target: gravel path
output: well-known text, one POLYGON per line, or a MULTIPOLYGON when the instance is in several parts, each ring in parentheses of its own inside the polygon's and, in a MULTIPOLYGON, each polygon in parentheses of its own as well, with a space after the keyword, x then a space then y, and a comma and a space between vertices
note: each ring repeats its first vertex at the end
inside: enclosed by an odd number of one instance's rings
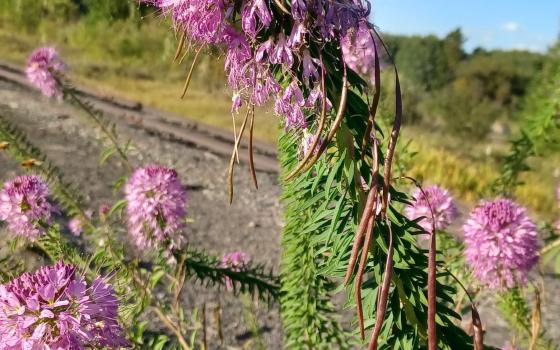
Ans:
MULTIPOLYGON (((277 272, 280 254, 281 207, 278 200, 280 192, 276 175, 268 173, 258 173, 259 191, 252 189, 248 169, 243 166, 237 168, 235 179, 235 199, 233 205, 228 205, 225 176, 227 160, 205 151, 122 124, 118 126, 122 140, 132 138, 138 150, 131 155, 135 164, 155 163, 175 168, 188 188, 189 216, 193 222, 188 225, 188 238, 191 243, 216 255, 235 250, 243 250, 249 253, 254 261, 265 264, 277 272)), ((115 202, 110 184, 125 173, 124 165, 114 160, 101 167, 97 163, 101 151, 98 132, 90 127, 79 112, 66 105, 46 100, 37 94, 0 80, 0 114, 25 131, 30 139, 48 155, 51 161, 65 172, 68 180, 81 185, 87 200, 94 207, 105 202, 115 202)), ((198 286, 189 286, 185 304, 192 308, 206 302, 209 326, 208 336, 210 349, 255 349, 255 345, 243 316, 243 302, 212 289, 198 286), (222 328, 224 335, 224 345, 220 344, 212 311, 218 304, 222 304, 222 328)), ((551 277, 546 277, 547 289, 544 297, 543 322, 555 340, 560 342, 560 299, 557 295, 560 283, 551 277)), ((281 349, 282 334, 277 306, 270 308, 260 305, 257 312, 259 324, 267 349, 281 349)), ((487 344, 501 346, 509 337, 505 322, 500 319, 489 298, 480 303, 481 314, 487 330, 487 344)), ((21 168, 4 155, 0 154, 0 182, 21 173, 21 168)))

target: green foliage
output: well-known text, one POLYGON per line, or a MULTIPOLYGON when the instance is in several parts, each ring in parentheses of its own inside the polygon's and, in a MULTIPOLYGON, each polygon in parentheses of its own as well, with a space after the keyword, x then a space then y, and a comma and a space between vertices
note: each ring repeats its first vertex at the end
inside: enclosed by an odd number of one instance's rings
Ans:
POLYGON ((504 159, 500 176, 494 183, 492 189, 496 193, 512 196, 516 187, 522 184, 521 175, 530 170, 529 160, 535 156, 547 156, 559 150, 560 138, 560 89, 557 84, 560 79, 560 45, 552 49, 542 71, 535 79, 531 86, 531 91, 524 102, 524 107, 521 113, 521 135, 510 141, 511 150, 504 159))
MULTIPOLYGON (((335 322, 334 310, 330 303, 331 282, 340 281, 346 271, 357 227, 364 204, 364 195, 360 178, 372 184, 372 153, 367 148, 364 155, 360 152, 369 112, 365 97, 360 93, 366 89, 363 81, 350 75, 349 79, 351 86, 343 120, 333 143, 312 168, 294 179, 284 182, 285 229, 283 233, 282 286, 281 306, 287 347, 300 349, 345 347, 340 341, 342 334, 335 322), (318 334, 315 339, 310 334, 318 334)), ((392 234, 394 245, 394 266, 388 297, 388 304, 379 342, 379 349, 424 349, 427 345, 427 298, 426 293, 428 260, 425 251, 417 247, 416 236, 420 231, 419 227, 399 213, 397 209, 407 202, 407 196, 392 187, 390 207, 387 220, 377 216, 373 235, 374 239, 365 268, 364 281, 360 284, 366 329, 370 329, 379 321, 377 301, 383 279, 389 238, 392 234)), ((451 308, 454 302, 455 288, 437 281, 437 319, 438 349, 472 349, 472 340, 455 323, 460 317, 451 308)), ((296 154, 301 136, 293 133, 280 137, 280 150, 282 173, 288 174, 297 164, 296 154)), ((330 101, 339 101, 342 82, 341 64, 336 58, 328 63, 327 88, 330 101)), ((355 311, 357 301, 353 299, 354 289, 349 286, 347 306, 355 311)), ((349 285, 354 285, 357 271, 353 271, 349 285)), ((440 270, 437 277, 442 280, 448 275, 440 270)), ((331 121, 334 117, 334 111, 329 116, 331 121)), ((384 180, 379 176, 378 184, 384 180)), ((357 337, 349 338, 352 343, 357 337)), ((387 139, 381 145, 386 147, 387 139)), ((328 57, 338 57, 335 53, 328 57)), ((323 55, 329 52, 326 48, 323 55)))
POLYGON ((464 40, 461 30, 457 29, 442 39, 432 36, 388 36, 388 42, 398 67, 403 76, 404 97, 413 104, 406 102, 406 123, 419 123, 432 130, 436 128, 466 138, 470 137, 485 138, 494 123, 511 123, 515 121, 515 114, 534 77, 542 67, 544 55, 521 51, 487 51, 480 49, 468 54, 463 51, 462 44, 464 40))
POLYGON ((129 18, 134 15, 136 7, 136 1, 132 0, 82 0, 83 4, 86 8, 87 14, 92 20, 116 20, 129 18))
MULTIPOLYGON (((315 221, 318 215, 322 215, 321 210, 325 210, 325 214, 332 214, 324 206, 331 201, 321 193, 315 195, 307 189, 303 191, 299 184, 302 182, 297 180, 283 183, 283 198, 285 221, 282 242, 283 247, 281 269, 282 285, 280 301, 282 319, 284 326, 285 337, 284 346, 291 349, 330 349, 337 348, 344 349, 348 348, 348 335, 341 329, 336 316, 336 310, 331 301, 331 296, 335 286, 321 271, 325 261, 321 256, 322 246, 313 238, 325 229, 315 221)), ((296 136, 287 134, 281 137, 279 141, 279 148, 283 176, 287 175, 288 171, 296 165, 297 159, 292 155, 297 154, 298 145, 296 136)), ((337 217, 328 217, 324 217, 333 220, 333 224, 337 222, 337 217)), ((326 176, 322 176, 320 180, 326 180, 326 176)))
POLYGON ((44 1, 30 0, 3 0, 0 4, 0 16, 4 19, 23 29, 28 32, 35 31, 42 20, 53 20, 60 24, 77 18, 79 11, 79 5, 73 0, 48 0, 44 1))
POLYGON ((18 276, 25 272, 25 268, 21 260, 17 257, 12 254, 0 258, 0 284, 4 284, 9 282, 13 278, 18 276))
POLYGON ((460 29, 450 34, 449 39, 441 40, 435 36, 387 36, 387 41, 397 65, 405 78, 415 84, 430 91, 444 86, 451 79, 453 72, 450 67, 458 64, 464 54, 463 54, 461 45, 463 40, 460 29))
MULTIPOLYGON (((522 340, 524 345, 528 345, 532 336, 532 311, 529 305, 524 291, 520 289, 512 289, 497 295, 498 307, 508 323, 509 323, 512 329, 522 340)), ((559 348, 552 342, 548 339, 545 331, 541 329, 537 335, 536 349, 543 350, 555 350, 559 348)))
POLYGON ((514 194, 515 188, 524 183, 520 178, 521 174, 531 169, 527 163, 528 159, 535 154, 533 141, 531 139, 526 133, 522 131, 521 136, 517 139, 511 140, 511 150, 509 154, 504 157, 504 161, 502 166, 502 170, 499 177, 491 184, 492 188, 491 189, 494 193, 498 193, 510 197, 514 194))
MULTIPOLYGON (((305 273, 307 269, 316 271, 315 280, 338 280, 345 272, 355 231, 359 205, 354 194, 356 190, 353 179, 337 155, 345 151, 337 150, 292 184, 287 185, 285 195, 294 203, 286 204, 287 215, 284 236, 283 291, 287 296, 281 298, 287 337, 293 336, 295 344, 304 344, 304 340, 294 337, 302 325, 313 323, 297 321, 303 317, 317 317, 312 312, 315 306, 309 303, 301 287, 307 285, 315 303, 321 300, 312 288, 319 283, 310 284, 305 273), (307 245, 307 241, 312 242, 311 248, 307 245), (311 253, 313 259, 305 258, 311 253)), ((381 349, 417 349, 425 347, 427 306, 425 292, 427 259, 425 252, 417 247, 412 224, 395 210, 391 210, 391 225, 395 240, 395 268, 393 278, 395 285, 390 293, 388 311, 382 333, 381 349)), ((367 278, 361 286, 367 325, 372 326, 376 318, 376 298, 382 278, 387 245, 388 226, 378 220, 375 234, 376 238, 367 267, 367 278)), ((447 305, 453 302, 454 290, 439 283, 438 292, 440 303, 438 307, 440 349, 472 349, 471 340, 453 322, 457 316, 447 305)), ((395 192, 392 200, 404 201, 404 194, 395 192)), ((355 309, 355 301, 350 296, 347 307, 355 309)), ((325 337, 323 341, 333 347, 334 340, 325 337)), ((323 310, 323 321, 332 310, 323 310)), ((280 143, 289 142, 290 138, 285 135, 280 143)), ((295 348, 309 349, 305 344, 295 348)), ((315 333, 324 334, 321 327, 315 333)), ((291 137, 292 148, 295 140, 291 137)))
POLYGON ((220 266, 221 261, 216 257, 210 256, 202 251, 190 247, 176 256, 177 261, 184 261, 185 272, 188 278, 197 280, 204 285, 212 285, 225 286, 226 277, 232 280, 235 293, 244 293, 257 296, 260 299, 270 302, 277 300, 280 291, 278 278, 272 274, 272 271, 266 272, 264 265, 250 265, 241 271, 236 271, 231 268, 227 268, 220 266))

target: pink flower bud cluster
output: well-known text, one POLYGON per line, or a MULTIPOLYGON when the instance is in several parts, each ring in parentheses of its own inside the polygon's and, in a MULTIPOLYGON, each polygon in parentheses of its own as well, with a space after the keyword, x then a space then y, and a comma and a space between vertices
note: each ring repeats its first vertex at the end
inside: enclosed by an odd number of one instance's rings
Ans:
MULTIPOLYGON (((349 30, 341 40, 341 47, 344 57, 344 59, 349 68, 363 76, 368 77, 371 83, 375 83, 375 71, 376 49, 382 45, 376 41, 374 45, 374 38, 366 22, 361 22, 356 30, 349 30)), ((378 59, 381 56, 378 49, 378 59)), ((381 68, 381 61, 380 64, 380 70, 381 68)))
POLYGON ((125 192, 128 203, 127 208, 128 230, 137 248, 141 250, 155 248, 161 248, 172 250, 180 247, 183 242, 182 231, 185 225, 186 207, 186 192, 175 170, 159 166, 152 165, 138 169, 132 174, 125 187, 125 192))
MULTIPOLYGON (((526 209, 509 199, 500 198, 490 201, 483 201, 471 212, 463 226, 466 261, 472 268, 477 279, 483 284, 492 289, 506 289, 525 284, 529 273, 538 261, 538 234, 537 227, 527 214, 526 209)), ((413 220, 420 218, 419 225, 428 232, 432 232, 432 223, 435 223, 436 230, 442 230, 448 227, 458 215, 456 204, 448 191, 438 186, 425 187, 423 194, 419 189, 413 193, 411 203, 405 209, 406 216, 413 220)))
POLYGON ((85 217, 86 218, 84 218, 80 216, 76 216, 72 218, 68 221, 68 228, 73 235, 76 236, 80 236, 82 232, 84 223, 84 220, 89 220, 92 218, 93 214, 93 210, 86 210, 84 213, 85 217))
POLYGON ((476 277, 490 288, 497 289, 511 288, 526 283, 528 272, 538 263, 538 252, 537 229, 535 224, 528 216, 525 209, 509 199, 500 198, 492 201, 484 201, 472 211, 463 228, 466 248, 465 253, 467 262, 473 267, 476 277))

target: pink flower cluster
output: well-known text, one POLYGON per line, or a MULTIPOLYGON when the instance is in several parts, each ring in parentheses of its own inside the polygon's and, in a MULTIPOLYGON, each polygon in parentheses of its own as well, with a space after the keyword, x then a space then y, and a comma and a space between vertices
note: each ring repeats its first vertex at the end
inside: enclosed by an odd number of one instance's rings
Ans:
MULTIPOLYGON (((247 265, 250 261, 250 257, 246 253, 242 252, 232 252, 224 254, 220 267, 225 268, 229 268, 234 271, 239 272, 243 270, 247 265)), ((233 290, 233 283, 230 277, 225 277, 226 290, 233 290)))
POLYGON ((46 227, 51 221, 51 216, 54 210, 48 199, 49 195, 49 191, 47 183, 37 176, 31 176, 26 175, 19 176, 10 181, 6 182, 2 190, 0 190, 0 220, 5 221, 8 225, 8 229, 13 233, 27 238, 33 240, 45 233, 46 227))
POLYGON ((123 335, 123 331, 117 321, 118 315, 118 303, 113 288, 99 277, 88 285, 75 266, 59 262, 55 265, 43 267, 33 274, 26 273, 4 285, 0 285, 0 350, 28 349, 33 350, 52 350, 98 348, 116 349, 129 346, 123 335))
POLYGON ((286 129, 305 129, 309 127, 306 115, 317 113, 321 108, 323 98, 320 86, 321 65, 319 54, 322 48, 309 46, 310 38, 317 36, 323 39, 322 45, 333 44, 342 48, 344 53, 341 57, 349 67, 357 72, 370 76, 374 57, 374 48, 368 26, 369 4, 361 0, 316 0, 310 1, 294 0, 289 4, 282 2, 290 11, 289 28, 283 25, 288 22, 280 19, 284 10, 279 8, 276 2, 269 0, 250 0, 239 3, 231 0, 144 0, 170 15, 176 30, 186 34, 190 44, 201 46, 218 44, 226 47, 225 64, 229 87, 233 90, 232 111, 236 113, 244 104, 262 106, 273 97, 275 114, 283 116, 286 129), (241 23, 241 32, 235 25, 238 18, 241 23), (275 33, 271 35, 272 26, 275 33))
POLYGON ((375 82, 375 56, 376 47, 380 47, 380 43, 374 42, 374 38, 366 22, 361 22, 356 30, 349 30, 341 40, 341 47, 344 59, 349 68, 362 75, 368 77, 371 83, 375 82))
POLYGON ((52 98, 54 97, 59 99, 62 98, 63 94, 62 90, 55 78, 55 75, 61 75, 66 69, 66 65, 62 60, 54 48, 48 47, 43 47, 33 51, 28 60, 26 68, 26 73, 28 80, 46 96, 52 98))
POLYGON ((453 198, 446 189, 436 185, 423 188, 424 193, 418 188, 412 195, 412 203, 405 208, 405 212, 408 218, 415 220, 422 217, 418 224, 428 233, 432 232, 432 225, 434 222, 436 230, 443 230, 448 227, 458 214, 455 202, 453 198))
POLYGON ((538 251, 537 230, 536 226, 528 216, 525 209, 509 199, 500 198, 492 201, 484 201, 472 211, 467 221, 463 226, 466 249, 465 253, 467 262, 473 267, 475 275, 481 282, 494 289, 511 288, 525 283, 529 272, 538 261, 538 251))
MULTIPOLYGON (((84 222, 84 218, 83 218, 79 216, 76 216, 71 219, 70 219, 68 223, 68 227, 71 233, 75 236, 79 236, 82 232, 84 222)), ((87 219, 91 219, 93 215, 93 211, 92 210, 88 210, 84 213, 87 219)))
POLYGON ((158 248, 175 249, 181 246, 183 239, 181 233, 185 223, 186 209, 186 192, 175 170, 152 165, 138 169, 132 174, 125 187, 126 198, 128 202, 127 209, 128 227, 129 233, 132 237, 136 246, 140 249, 158 248))

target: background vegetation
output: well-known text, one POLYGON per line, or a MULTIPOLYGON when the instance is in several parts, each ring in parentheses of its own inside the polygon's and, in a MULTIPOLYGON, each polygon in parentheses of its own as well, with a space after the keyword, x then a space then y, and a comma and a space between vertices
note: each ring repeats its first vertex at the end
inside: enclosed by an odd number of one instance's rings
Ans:
MULTIPOLYGON (((400 157, 410 167, 409 175, 445 186, 465 202, 473 203, 488 191, 500 171, 501 159, 510 150, 509 140, 517 138, 520 129, 539 113, 537 107, 547 98, 546 81, 550 81, 553 71, 560 66, 560 50, 555 46, 545 53, 534 53, 523 51, 492 51, 477 49, 470 53, 463 50, 464 35, 458 28, 442 38, 431 36, 385 36, 402 76, 405 105, 405 120, 404 137, 412 142, 403 144, 400 157)), ((2 0, 0 4, 0 60, 21 64, 33 48, 46 44, 55 46, 69 63, 74 80, 103 94, 121 96, 219 127, 230 128, 232 122, 229 116, 230 97, 224 89, 223 62, 219 52, 209 52, 210 56, 200 60, 187 97, 183 100, 178 99, 192 57, 185 57, 182 63, 172 63, 178 39, 160 22, 165 20, 160 15, 138 6, 136 1, 108 0, 2 0)), ((559 216, 553 192, 560 176, 559 150, 548 146, 529 159, 528 164, 536 171, 522 174, 523 184, 516 189, 520 201, 542 218, 551 219, 559 216)), ((259 111, 256 136, 262 140, 274 140, 278 134, 276 117, 259 111)), ((385 100, 380 113, 390 118, 393 101, 385 100)), ((382 85, 390 97, 391 84, 389 80, 382 85)))

